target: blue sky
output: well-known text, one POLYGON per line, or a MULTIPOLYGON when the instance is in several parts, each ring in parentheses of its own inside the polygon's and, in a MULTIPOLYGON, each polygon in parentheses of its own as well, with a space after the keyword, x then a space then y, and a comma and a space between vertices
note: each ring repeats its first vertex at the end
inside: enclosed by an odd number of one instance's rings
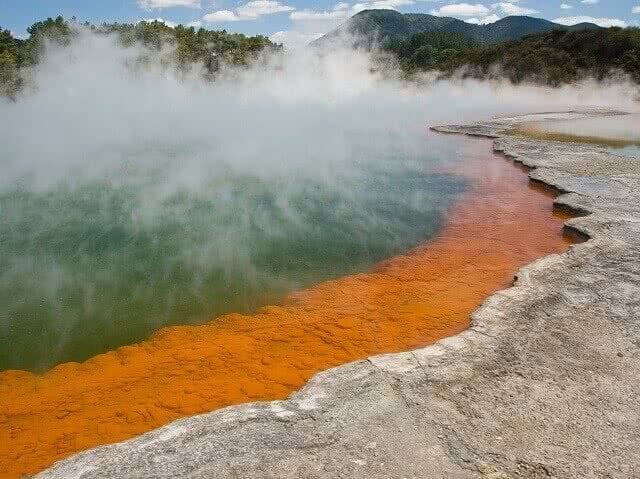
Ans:
POLYGON ((640 25, 640 0, 512 0, 508 1, 484 0, 365 0, 348 2, 337 0, 89 0, 0 0, 0 26, 10 29, 18 36, 25 36, 27 27, 37 20, 61 14, 66 17, 76 16, 81 21, 87 20, 94 23, 105 21, 135 22, 144 19, 164 19, 168 24, 180 23, 252 34, 262 33, 292 46, 302 44, 333 28, 358 11, 368 8, 393 8, 402 12, 420 12, 455 17, 474 23, 488 23, 509 15, 525 14, 549 19, 568 24, 584 21, 591 21, 605 26, 614 25, 640 25))

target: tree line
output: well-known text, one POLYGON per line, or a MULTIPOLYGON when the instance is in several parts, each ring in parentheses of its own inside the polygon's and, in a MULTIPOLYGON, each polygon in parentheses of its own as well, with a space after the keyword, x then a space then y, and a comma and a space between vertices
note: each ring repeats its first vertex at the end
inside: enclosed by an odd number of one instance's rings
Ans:
POLYGON ((409 76, 422 71, 437 71, 444 77, 455 75, 480 79, 508 79, 514 83, 530 82, 554 86, 571 83, 587 77, 603 80, 611 75, 622 74, 640 84, 640 28, 607 28, 572 31, 558 30, 526 36, 519 40, 508 41, 488 46, 478 44, 458 33, 419 33, 407 40, 385 43, 383 49, 396 55, 405 74, 409 76))
POLYGON ((37 64, 44 53, 46 42, 61 45, 67 45, 79 34, 80 28, 86 28, 98 34, 116 34, 124 47, 139 43, 151 51, 159 51, 166 46, 171 46, 173 58, 178 68, 187 69, 197 63, 205 65, 207 73, 214 73, 221 63, 237 65, 246 65, 252 62, 262 50, 278 51, 283 46, 273 43, 265 36, 260 35, 252 36, 220 30, 210 30, 180 25, 171 27, 160 21, 144 21, 133 24, 123 23, 104 23, 97 26, 87 22, 79 24, 74 17, 69 21, 59 16, 35 23, 26 30, 30 37, 24 40, 14 38, 9 30, 0 28, 0 95, 13 97, 19 91, 25 79, 20 70, 37 64))
MULTIPOLYGON (((592 77, 601 80, 612 74, 620 73, 640 84, 640 28, 607 28, 571 31, 559 30, 526 36, 519 40, 509 41, 487 46, 458 32, 420 32, 407 39, 390 40, 383 44, 382 51, 395 57, 405 76, 410 78, 421 72, 434 71, 442 78, 459 75, 465 78, 490 79, 509 79, 512 83, 532 82, 554 86, 570 83, 586 77, 592 77)), ((173 28, 160 21, 134 23, 104 23, 98 26, 57 17, 34 23, 28 30, 29 36, 26 40, 15 39, 10 31, 0 27, 0 95, 14 97, 24 83, 23 69, 37 64, 43 54, 46 41, 61 45, 69 44, 79 32, 79 26, 100 34, 116 34, 124 47, 139 43, 151 51, 159 51, 169 44, 173 62, 178 68, 188 70, 195 64, 204 65, 206 74, 213 75, 222 63, 237 65, 249 65, 262 51, 278 51, 283 48, 261 35, 251 36, 219 30, 210 30, 179 25, 173 28)))

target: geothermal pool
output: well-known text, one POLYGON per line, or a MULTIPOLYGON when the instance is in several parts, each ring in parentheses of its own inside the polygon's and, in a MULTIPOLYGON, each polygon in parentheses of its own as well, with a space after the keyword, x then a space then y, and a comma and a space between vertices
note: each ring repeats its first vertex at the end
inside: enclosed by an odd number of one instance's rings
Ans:
POLYGON ((453 156, 440 137, 421 138, 422 132, 412 134, 421 150, 373 150, 363 144, 349 157, 308 174, 286 170, 266 172, 233 169, 233 165, 212 158, 210 164, 185 164, 184 169, 167 166, 171 162, 180 162, 188 154, 157 148, 154 163, 115 161, 103 176, 74 176, 49 184, 20 183, 2 186, 0 201, 0 370, 23 369, 41 373, 62 362, 87 360, 91 356, 146 339, 156 330, 172 324, 200 324, 228 312, 252 313, 262 306, 279 303, 289 293, 329 279, 367 270, 375 263, 405 251, 436 235, 446 220, 446 210, 465 189, 466 180, 442 169, 453 156))
POLYGON ((610 153, 627 158, 640 159, 640 145, 628 145, 628 146, 613 148, 610 149, 610 153))
POLYGON ((13 208, 10 239, 3 247, 33 258, 17 278, 22 286, 2 292, 19 311, 23 320, 43 314, 36 327, 21 326, 13 330, 4 364, 45 369, 66 358, 80 359, 122 344, 131 344, 79 363, 64 363, 41 375, 16 370, 0 373, 0 468, 9 478, 34 473, 75 452, 98 445, 126 439, 182 417, 242 402, 283 398, 302 386, 317 371, 375 354, 418 348, 468 328, 471 313, 494 291, 509 286, 517 269, 539 257, 566 250, 572 239, 563 235, 564 214, 552 210, 553 195, 530 184, 524 171, 491 152, 491 141, 431 134, 420 131, 424 152, 414 155, 410 149, 391 156, 371 151, 370 162, 343 169, 326 184, 316 177, 294 185, 282 183, 275 189, 249 178, 234 179, 224 195, 212 188, 196 196, 171 196, 149 214, 133 215, 137 190, 123 185, 89 185, 84 196, 68 191, 21 193, 16 191, 2 199, 13 208), (57 292, 41 303, 34 298, 48 292, 39 281, 55 277, 41 271, 58 271, 72 299, 65 303, 57 292), (200 323, 226 311, 234 311, 204 324, 157 328, 176 322, 200 323), (246 252, 229 265, 220 261, 233 251, 246 252), (276 202, 283 188, 288 194, 285 204, 276 202), (31 335, 36 348, 23 352, 31 335), (47 334, 56 334, 57 341, 47 341, 47 334), (71 325, 63 327, 67 313, 71 325))
POLYGON ((630 154, 640 146, 640 114, 634 113, 613 115, 604 113, 600 116, 585 116, 579 113, 549 113, 530 116, 536 120, 519 125, 518 131, 527 135, 545 139, 565 141, 574 141, 605 144, 620 149, 622 154, 630 154))

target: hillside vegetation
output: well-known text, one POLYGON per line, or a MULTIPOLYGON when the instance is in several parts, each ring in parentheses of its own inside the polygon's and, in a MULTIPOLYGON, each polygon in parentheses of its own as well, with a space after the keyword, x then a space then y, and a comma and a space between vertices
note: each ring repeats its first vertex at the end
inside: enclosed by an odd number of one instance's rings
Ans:
POLYGON ((435 71, 445 78, 455 75, 480 79, 508 79, 514 83, 530 82, 555 86, 591 77, 601 80, 610 75, 623 74, 640 84, 640 30, 636 28, 602 28, 588 22, 566 27, 543 19, 521 16, 510 16, 488 25, 475 25, 457 19, 423 14, 404 14, 391 10, 365 10, 355 15, 337 29, 313 42, 314 46, 330 45, 332 41, 347 38, 355 47, 385 51, 396 57, 407 78, 423 71, 435 71))
POLYGON ((394 10, 378 9, 361 11, 352 17, 344 24, 312 43, 317 46, 331 43, 334 39, 352 35, 354 45, 360 47, 371 48, 389 41, 406 40, 416 34, 434 32, 444 32, 461 34, 481 45, 489 45, 504 41, 518 39, 529 34, 548 32, 554 30, 564 30, 569 31, 589 29, 599 29, 597 25, 589 23, 583 23, 572 26, 565 26, 543 19, 524 16, 509 16, 490 24, 482 25, 471 24, 455 18, 434 16, 426 14, 412 13, 403 14, 394 10))
POLYGON ((383 50, 392 53, 398 58, 401 67, 405 72, 410 73, 420 70, 428 70, 451 64, 465 51, 479 48, 480 44, 476 41, 460 33, 435 31, 418 33, 405 40, 401 39, 388 40, 383 46, 383 50))
MULTIPOLYGON (((586 77, 592 77, 601 80, 610 75, 620 73, 629 76, 635 83, 640 83, 640 28, 629 28, 623 29, 614 27, 607 29, 572 31, 557 31, 527 36, 520 40, 506 42, 487 47, 460 49, 454 54, 448 54, 444 62, 438 62, 438 57, 434 55, 434 62, 426 68, 438 68, 450 75, 461 71, 463 76, 484 79, 507 78, 516 84, 527 81, 555 86, 573 82, 586 77)), ((413 60, 409 66, 414 69, 425 68, 413 60)))
POLYGON ((173 61, 180 69, 189 69, 195 63, 203 64, 209 73, 215 72, 221 62, 237 65, 245 65, 251 62, 259 52, 265 49, 277 50, 282 47, 273 43, 265 36, 247 36, 236 33, 230 33, 225 30, 215 31, 179 25, 173 28, 160 21, 144 22, 133 24, 112 23, 96 26, 86 23, 79 25, 74 19, 70 22, 59 16, 55 19, 50 18, 34 24, 28 28, 29 38, 25 40, 15 39, 9 30, 3 30, 0 26, 0 95, 14 96, 20 88, 24 80, 20 70, 38 64, 48 42, 59 45, 66 45, 78 34, 80 27, 87 28, 99 34, 118 34, 122 46, 130 46, 137 42, 151 51, 159 51, 165 46, 172 46, 173 61))
POLYGON ((449 62, 443 67, 450 73, 463 69, 464 75, 482 79, 507 77, 514 83, 529 81, 552 85, 558 85, 575 81, 588 76, 601 80, 611 74, 622 73, 630 76, 636 83, 640 83, 640 28, 614 28, 576 31, 571 32, 558 30, 546 33, 527 36, 520 40, 507 42, 484 48, 473 48, 461 50, 460 54, 450 57, 449 62))

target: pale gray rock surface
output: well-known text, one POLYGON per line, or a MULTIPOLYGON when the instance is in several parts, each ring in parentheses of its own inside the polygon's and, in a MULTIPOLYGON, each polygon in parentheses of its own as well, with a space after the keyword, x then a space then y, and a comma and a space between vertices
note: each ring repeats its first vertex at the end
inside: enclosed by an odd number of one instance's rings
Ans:
POLYGON ((320 373, 303 389, 284 401, 249 404, 183 419, 132 440, 83 452, 59 463, 40 474, 40 478, 369 478, 640 478, 640 161, 611 155, 603 147, 531 140, 502 136, 501 131, 532 116, 495 120, 467 127, 442 127, 440 131, 495 137, 495 148, 532 169, 531 177, 566 192, 556 202, 582 215, 568 221, 568 227, 591 237, 588 242, 574 246, 565 254, 545 257, 519 271, 513 287, 490 297, 474 315, 470 330, 418 351, 375 357, 320 373))

